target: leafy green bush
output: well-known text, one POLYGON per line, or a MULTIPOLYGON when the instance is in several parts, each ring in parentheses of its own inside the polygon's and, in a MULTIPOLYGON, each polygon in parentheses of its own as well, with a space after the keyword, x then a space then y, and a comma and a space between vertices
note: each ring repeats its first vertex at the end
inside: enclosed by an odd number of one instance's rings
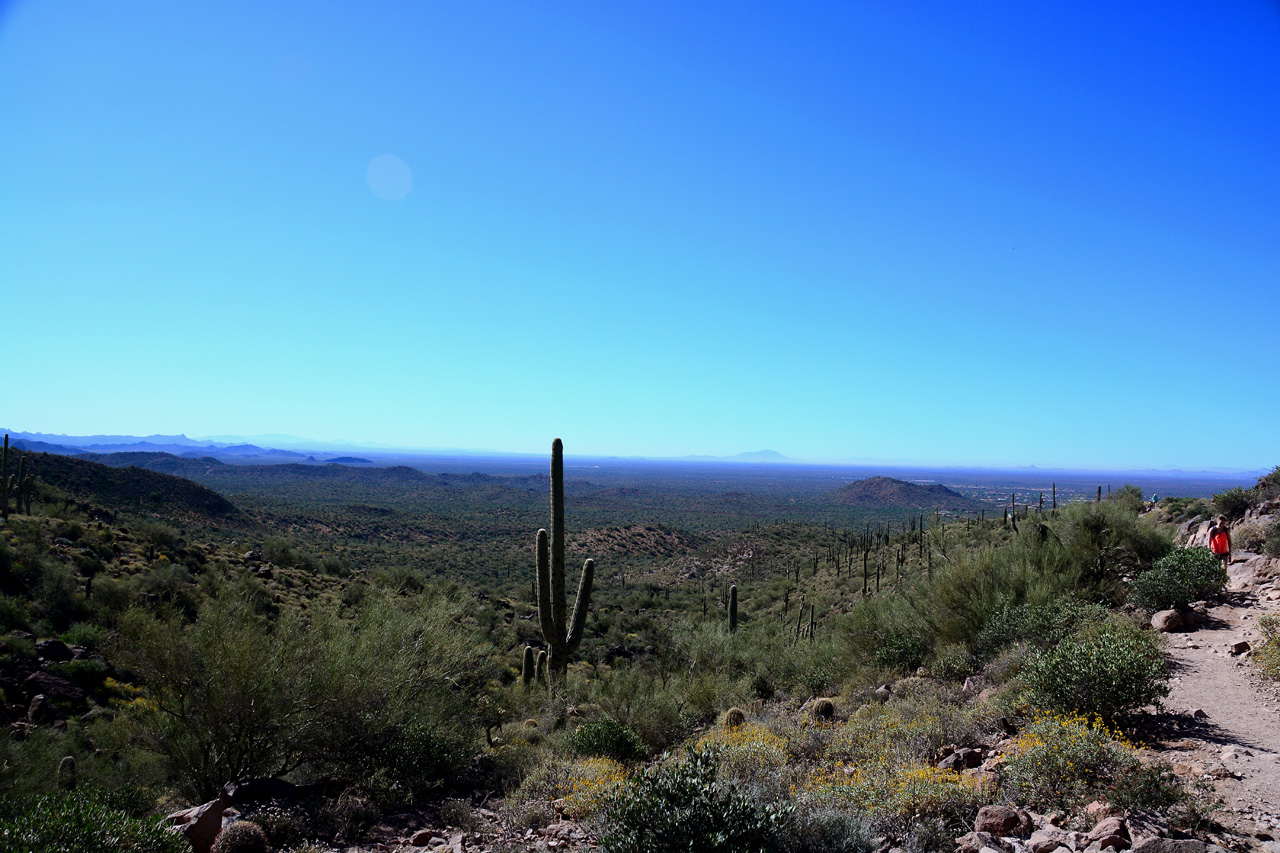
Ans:
POLYGON ((784 803, 763 805, 729 785, 717 781, 717 750, 709 747, 695 751, 690 749, 684 760, 669 762, 636 777, 619 791, 605 809, 601 847, 608 853, 648 853, 655 850, 681 850, 690 853, 744 853, 768 849, 773 841, 787 826, 793 807, 784 803))
POLYGON ((0 804, 0 843, 6 851, 40 850, 46 853, 82 853, 89 850, 98 853, 185 853, 191 849, 186 840, 167 831, 158 821, 136 818, 114 805, 109 795, 99 790, 83 788, 66 794, 49 794, 27 800, 3 800, 0 804))
POLYGON ((1019 677, 1026 690, 1025 697, 1034 707, 1056 712, 1098 715, 1107 720, 1119 719, 1169 695, 1168 671, 1158 635, 1143 631, 1115 617, 1087 627, 1052 649, 1033 655, 1026 661, 1019 677))
POLYGON ((1213 496, 1213 504, 1217 512, 1228 517, 1229 520, 1241 517, 1249 507, 1254 497, 1254 491, 1235 487, 1213 496))
POLYGON ((1214 594, 1226 584, 1228 577, 1219 560, 1207 548, 1196 547, 1178 549, 1156 561, 1151 570, 1136 575, 1131 585, 1130 597, 1133 602, 1149 612, 1175 608, 1184 608, 1192 602, 1214 594))
POLYGON ((568 740, 570 747, 581 755, 611 758, 620 761, 627 761, 643 758, 647 753, 647 748, 636 732, 613 717, 607 716, 598 720, 587 722, 570 733, 568 740))

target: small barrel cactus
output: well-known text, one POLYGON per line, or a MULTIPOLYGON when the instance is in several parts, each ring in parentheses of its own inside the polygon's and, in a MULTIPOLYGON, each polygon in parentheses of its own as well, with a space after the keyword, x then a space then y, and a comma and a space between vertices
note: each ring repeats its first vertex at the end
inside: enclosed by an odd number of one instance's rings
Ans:
POLYGON ((810 705, 810 712, 815 719, 820 719, 829 720, 834 716, 835 708, 833 701, 828 698, 815 698, 810 705))
POLYGON ((733 707, 726 711, 722 722, 722 726, 725 731, 731 731, 743 725, 745 721, 745 713, 739 708, 733 707))
POLYGON ((266 853, 268 848, 266 836, 261 828, 257 824, 247 821, 236 821, 227 826, 217 837, 211 849, 211 853, 266 853))
POLYGON ((71 790, 76 787, 78 780, 78 768, 76 760, 74 756, 68 755, 61 759, 57 771, 57 781, 59 789, 64 790, 71 790))

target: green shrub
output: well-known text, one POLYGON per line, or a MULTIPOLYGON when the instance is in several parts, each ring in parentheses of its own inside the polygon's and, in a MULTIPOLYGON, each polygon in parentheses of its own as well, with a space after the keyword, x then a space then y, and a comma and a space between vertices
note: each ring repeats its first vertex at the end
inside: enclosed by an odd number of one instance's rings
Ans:
POLYGON ((1272 522, 1267 529, 1267 533, 1263 548, 1264 552, 1269 556, 1276 557, 1280 557, 1280 522, 1272 522))
POLYGON ((1105 618, 1107 610, 1099 605, 1062 597, 1045 604, 1016 606, 1007 604, 994 613, 984 626, 973 645, 975 655, 984 663, 991 660, 1003 649, 1017 642, 1025 642, 1037 649, 1043 650, 1054 646, 1077 631, 1083 625, 1098 622, 1105 618))
POLYGON ((7 851, 39 850, 45 853, 83 853, 88 850, 97 853, 187 853, 191 847, 186 840, 167 831, 158 821, 136 818, 112 804, 110 797, 100 790, 82 787, 74 792, 45 795, 27 800, 6 800, 0 803, 0 845, 7 851))
POLYGON ((1252 520, 1235 525, 1231 532, 1232 543, 1234 548, 1255 552, 1261 552, 1264 548, 1268 533, 1268 526, 1257 520, 1252 520))
POLYGON ((1261 671, 1264 677, 1274 680, 1280 680, 1280 619, 1274 615, 1265 615, 1258 620, 1258 624, 1263 640, 1251 651, 1251 658, 1261 671))
POLYGON ((1098 715, 1107 720, 1116 720, 1169 696, 1168 671, 1158 635, 1143 631, 1115 617, 1086 628, 1049 650, 1033 655, 1026 661, 1019 677, 1026 690, 1025 697, 1034 707, 1056 712, 1098 715))
POLYGON ((886 633, 876 645, 872 658, 874 663, 879 666, 901 672, 912 672, 922 665, 929 650, 928 645, 922 637, 906 628, 899 628, 886 633))
POLYGON ((601 719, 585 723, 570 733, 568 740, 570 747, 580 755, 605 757, 621 761, 628 761, 643 758, 647 753, 647 748, 636 732, 613 717, 607 716, 601 719))
POLYGON ((1178 549, 1156 561, 1151 570, 1139 574, 1133 579, 1130 590, 1130 597, 1133 602, 1149 612, 1175 608, 1184 608, 1190 603, 1216 593, 1226 584, 1228 577, 1219 560, 1207 548, 1195 547, 1178 549))
POLYGON ((1258 479, 1254 490, 1258 500, 1263 501, 1269 500, 1280 497, 1280 466, 1276 466, 1272 471, 1258 479))
POLYGON ((87 692, 95 692, 101 688, 106 677, 107 668, 100 660, 86 659, 52 664, 47 667, 48 672, 66 679, 87 692))
POLYGON ((1213 496, 1213 505, 1218 513, 1227 516, 1229 520, 1241 517, 1249 507, 1254 497, 1254 491, 1235 487, 1213 496))
POLYGON ((84 622, 78 622, 71 625, 69 629, 60 636, 62 640, 70 645, 80 645, 91 649, 96 648, 100 640, 103 630, 102 626, 84 622))
POLYGON ((773 841, 787 826, 793 807, 784 803, 762 805, 732 786, 717 781, 717 750, 709 747, 695 751, 690 749, 684 760, 668 762, 636 777, 616 794, 605 808, 601 848, 608 853, 646 853, 657 850, 681 850, 690 853, 744 853, 768 849, 773 841))
MULTIPOLYGON (((24 602, 20 598, 0 595, 0 632, 7 633, 12 630, 29 628, 29 623, 24 602)), ((1 545, 4 540, 0 540, 1 545)))
POLYGON ((1133 748, 1119 733, 1112 730, 1097 718, 1090 719, 1077 714, 1046 713, 1034 717, 1019 734, 1012 750, 1008 753, 1004 776, 1005 790, 1020 803, 1043 810, 1078 808, 1098 796, 1114 779, 1134 771, 1138 766, 1133 748))
POLYGON ((123 620, 113 657, 142 676, 148 701, 130 703, 125 721, 137 745, 167 758, 173 779, 189 799, 200 802, 213 798, 228 781, 249 776, 273 776, 302 765, 350 785, 378 791, 380 796, 403 799, 436 786, 466 762, 475 732, 473 697, 487 676, 474 636, 457 628, 457 613, 442 601, 416 602, 412 611, 373 594, 353 619, 319 607, 309 610, 305 621, 289 610, 271 625, 228 593, 201 608, 197 622, 188 628, 174 614, 160 619, 142 609, 129 612, 123 620))

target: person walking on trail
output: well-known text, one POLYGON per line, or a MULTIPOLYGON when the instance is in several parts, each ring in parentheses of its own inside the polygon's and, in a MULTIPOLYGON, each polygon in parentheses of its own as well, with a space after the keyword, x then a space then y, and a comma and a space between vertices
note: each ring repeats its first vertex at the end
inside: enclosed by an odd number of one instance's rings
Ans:
POLYGON ((1232 545, 1229 527, 1225 515, 1220 515, 1214 525, 1210 527, 1208 532, 1210 548, 1214 555, 1221 559, 1224 570, 1229 566, 1231 559, 1232 545))

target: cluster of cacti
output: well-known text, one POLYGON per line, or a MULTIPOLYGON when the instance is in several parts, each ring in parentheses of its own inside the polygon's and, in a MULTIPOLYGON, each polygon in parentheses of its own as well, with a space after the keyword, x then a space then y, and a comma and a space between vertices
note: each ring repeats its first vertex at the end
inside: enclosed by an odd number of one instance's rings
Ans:
POLYGON ((538 530, 536 545, 537 598, 541 631, 549 650, 542 653, 547 659, 545 666, 549 679, 562 680, 566 672, 569 657, 579 646, 582 641, 592 588, 595 565, 591 558, 585 561, 572 616, 568 617, 565 583, 565 557, 563 455, 561 439, 553 440, 550 481, 552 524, 550 535, 546 529, 538 530))
POLYGON ((526 645, 524 648, 521 671, 521 680, 523 688, 528 689, 534 681, 536 674, 535 652, 531 646, 526 645))

